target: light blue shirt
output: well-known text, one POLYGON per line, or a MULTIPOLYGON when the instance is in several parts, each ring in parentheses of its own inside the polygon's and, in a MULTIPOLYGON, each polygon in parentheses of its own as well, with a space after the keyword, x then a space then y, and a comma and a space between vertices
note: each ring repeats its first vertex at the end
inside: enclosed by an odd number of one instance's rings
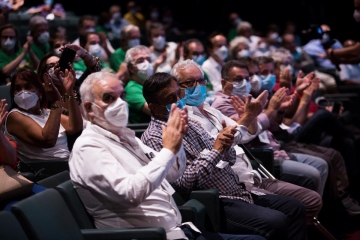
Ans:
MULTIPOLYGON (((334 69, 336 68, 334 64, 332 64, 330 60, 327 57, 323 58, 318 56, 318 54, 326 54, 326 52, 322 45, 322 44, 321 40, 317 39, 316 39, 309 41, 303 48, 306 52, 308 54, 315 59, 316 62, 318 66, 328 69, 334 69)), ((342 44, 339 41, 335 40, 337 41, 330 47, 333 49, 339 49, 343 48, 342 44)))

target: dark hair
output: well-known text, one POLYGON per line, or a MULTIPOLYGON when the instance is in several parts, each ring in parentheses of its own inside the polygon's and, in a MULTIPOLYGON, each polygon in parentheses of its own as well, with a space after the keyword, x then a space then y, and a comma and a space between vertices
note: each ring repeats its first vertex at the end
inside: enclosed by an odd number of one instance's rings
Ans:
POLYGON ((183 49, 184 58, 186 59, 186 58, 189 54, 189 45, 194 42, 202 45, 202 42, 199 40, 195 38, 190 38, 192 39, 189 39, 184 42, 183 49))
POLYGON ((159 104, 158 99, 158 93, 165 88, 169 86, 172 80, 177 81, 173 76, 167 73, 161 72, 154 74, 148 78, 146 80, 143 85, 143 95, 147 103, 150 104, 150 103, 159 104))
POLYGON ((235 67, 239 68, 243 68, 247 70, 248 70, 248 68, 246 64, 241 62, 237 60, 231 60, 227 62, 226 62, 222 68, 221 71, 221 77, 224 78, 228 78, 229 73, 231 69, 231 68, 235 67))
POLYGON ((211 51, 209 50, 213 48, 213 45, 211 41, 214 37, 220 35, 225 36, 222 32, 218 31, 214 31, 216 32, 212 32, 207 38, 206 41, 206 45, 207 51, 211 51))
POLYGON ((270 63, 274 63, 274 62, 273 58, 265 56, 259 56, 261 57, 256 57, 255 59, 258 63, 258 65, 270 63))
POLYGON ((47 100, 45 91, 41 82, 38 75, 33 71, 29 69, 20 69, 15 72, 11 78, 10 94, 11 100, 11 108, 9 109, 18 108, 17 104, 14 102, 15 82, 17 78, 19 78, 31 84, 37 88, 41 97, 40 103, 40 107, 42 108, 46 108, 47 106, 47 100))
POLYGON ((0 27, 0 37, 2 33, 5 29, 6 29, 10 28, 14 30, 15 32, 16 38, 16 42, 14 50, 15 53, 18 52, 20 45, 19 37, 18 32, 16 28, 13 24, 7 23, 9 24, 5 24, 0 27))
POLYGON ((84 21, 89 20, 96 22, 95 18, 93 17, 95 16, 89 15, 84 15, 79 18, 78 26, 81 27, 84 21))
POLYGON ((100 40, 101 43, 101 40, 100 35, 96 32, 87 32, 84 36, 83 38, 79 38, 79 45, 83 48, 85 48, 85 46, 88 40, 88 36, 92 34, 99 36, 100 40))
POLYGON ((41 83, 44 83, 43 75, 48 71, 46 64, 46 62, 49 58, 54 56, 57 57, 58 57, 57 55, 51 52, 50 52, 46 54, 45 54, 42 59, 41 59, 37 68, 37 72, 36 70, 38 77, 39 75, 39 81, 40 79, 41 83))
POLYGON ((248 56, 246 57, 241 57, 238 59, 237 60, 242 63, 248 65, 246 66, 253 65, 258 65, 258 62, 254 59, 248 56))
POLYGON ((148 38, 151 38, 151 31, 154 29, 161 29, 165 30, 163 24, 156 22, 152 23, 151 23, 148 30, 147 34, 148 38))

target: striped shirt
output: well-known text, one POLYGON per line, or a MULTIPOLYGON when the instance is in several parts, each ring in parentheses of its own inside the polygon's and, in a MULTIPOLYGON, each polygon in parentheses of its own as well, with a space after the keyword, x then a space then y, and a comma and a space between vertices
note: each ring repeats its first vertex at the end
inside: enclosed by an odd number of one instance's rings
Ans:
MULTIPOLYGON (((180 192, 189 192, 193 190, 215 188, 219 190, 220 198, 237 199, 244 201, 248 203, 254 203, 251 194, 246 189, 244 183, 240 182, 237 175, 230 167, 236 162, 236 152, 232 147, 223 154, 212 148, 216 140, 211 137, 207 131, 203 129, 199 123, 189 118, 189 129, 183 140, 183 146, 186 153, 187 161, 187 166, 182 176, 172 184, 175 189, 180 192)), ((163 146, 162 137, 162 130, 161 125, 167 125, 167 123, 156 119, 152 117, 152 119, 147 129, 143 134, 141 138, 142 142, 146 145, 157 151, 161 150, 163 146)))

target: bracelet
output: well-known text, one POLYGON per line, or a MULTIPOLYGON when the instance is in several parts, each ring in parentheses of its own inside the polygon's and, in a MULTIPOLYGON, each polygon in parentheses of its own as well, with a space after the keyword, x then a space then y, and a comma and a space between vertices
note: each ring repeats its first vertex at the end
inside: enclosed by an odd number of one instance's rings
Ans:
POLYGON ((59 105, 58 105, 54 103, 52 104, 51 104, 50 108, 51 110, 55 110, 63 107, 59 105))
POLYGON ((295 94, 299 101, 300 99, 301 101, 301 99, 303 95, 302 93, 301 95, 295 91, 295 94))
POLYGON ((63 102, 65 102, 67 100, 78 99, 78 94, 74 93, 73 95, 69 95, 65 94, 64 95, 62 98, 63 102))

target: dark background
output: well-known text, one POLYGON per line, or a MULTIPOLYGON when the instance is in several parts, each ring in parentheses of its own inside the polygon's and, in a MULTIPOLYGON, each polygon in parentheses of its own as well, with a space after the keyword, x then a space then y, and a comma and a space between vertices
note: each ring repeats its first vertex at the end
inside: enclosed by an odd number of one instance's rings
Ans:
MULTIPOLYGON (((226 34, 229 28, 229 23, 227 17, 230 11, 234 11, 238 13, 242 19, 251 22, 256 30, 264 31, 270 23, 278 24, 282 28, 287 21, 294 21, 297 25, 299 31, 308 28, 310 24, 315 23, 319 24, 326 23, 332 28, 333 36, 341 41, 351 38, 356 40, 360 40, 360 26, 353 20, 353 0, 337 0, 333 1, 319 0, 240 0, 235 1, 223 0, 184 0, 180 1, 168 0, 155 0, 151 1, 137 0, 137 4, 142 7, 142 11, 146 16, 149 6, 154 5, 160 8, 168 7, 172 9, 175 21, 180 30, 194 29, 200 32, 209 33, 215 30, 223 31, 226 34)), ((123 16, 126 12, 126 5, 128 1, 118 0, 103 0, 99 1, 95 0, 68 0, 56 1, 53 2, 61 2, 66 10, 75 12, 78 15, 86 14, 99 15, 101 11, 107 11, 112 4, 117 4, 121 6, 123 16)), ((31 1, 25 1, 25 7, 41 4, 42 0, 33 0, 31 1)))

